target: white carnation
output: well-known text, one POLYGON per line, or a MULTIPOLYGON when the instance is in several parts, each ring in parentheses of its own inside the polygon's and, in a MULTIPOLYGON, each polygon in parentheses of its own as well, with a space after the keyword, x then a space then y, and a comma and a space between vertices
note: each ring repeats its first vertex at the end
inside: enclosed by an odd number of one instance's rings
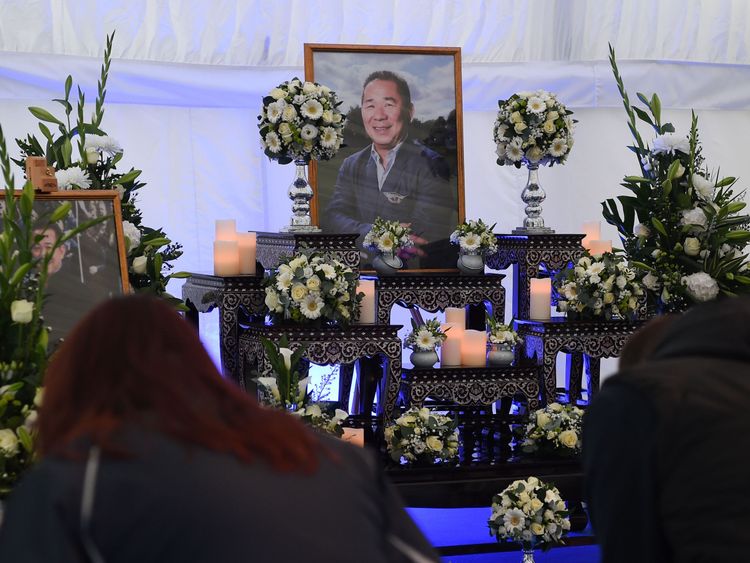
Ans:
POLYGON ((697 301, 701 302, 713 300, 718 296, 719 290, 718 284, 715 279, 705 272, 698 272, 684 277, 683 276, 682 281, 686 288, 689 295, 697 301))

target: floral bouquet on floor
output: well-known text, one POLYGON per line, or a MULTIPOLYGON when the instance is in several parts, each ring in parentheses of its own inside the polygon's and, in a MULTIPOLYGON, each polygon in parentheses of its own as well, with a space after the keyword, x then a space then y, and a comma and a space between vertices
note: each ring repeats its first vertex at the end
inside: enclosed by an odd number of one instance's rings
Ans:
POLYGON ((334 91, 327 87, 313 82, 303 82, 296 77, 273 89, 264 99, 258 125, 265 155, 283 165, 296 160, 329 160, 337 153, 343 142, 343 129, 347 118, 338 110, 341 103, 334 91))
POLYGON ((497 252, 497 239, 493 232, 495 225, 489 226, 480 219, 476 220, 470 220, 460 224, 456 228, 451 234, 449 239, 452 244, 459 246, 460 251, 470 253, 491 254, 497 252))
POLYGON ((521 449, 527 453, 541 453, 557 455, 580 455, 582 445, 581 441, 583 410, 573 405, 564 405, 554 402, 530 414, 528 422, 521 430, 521 449))
POLYGON ((571 318, 584 318, 627 319, 633 317, 639 306, 639 299, 643 294, 643 290, 638 282, 636 270, 630 267, 623 258, 611 252, 606 252, 601 255, 590 256, 587 252, 573 267, 561 270, 554 276, 553 285, 558 297, 557 311, 564 312, 571 318))
POLYGON ((745 249, 750 236, 747 226, 750 216, 740 213, 745 207, 744 192, 733 193, 735 178, 718 176, 705 165, 699 141, 697 116, 693 113, 689 135, 678 135, 671 123, 662 123, 660 99, 655 93, 649 98, 637 93, 646 110, 631 105, 616 64, 614 49, 610 48, 610 62, 629 120, 628 124, 634 138, 634 145, 629 147, 637 156, 641 174, 625 177, 622 185, 633 193, 602 202, 604 218, 618 229, 627 257, 639 270, 639 278, 646 290, 650 306, 661 312, 683 311, 692 304, 711 300, 721 294, 730 296, 750 291, 750 277, 745 249), (655 136, 649 147, 638 133, 636 117, 653 129, 655 136))
POLYGON ((492 512, 488 522, 490 534, 496 537, 498 541, 509 541, 521 543, 524 553, 540 548, 545 551, 558 544, 563 544, 563 536, 570 528, 569 512, 557 488, 532 476, 525 480, 516 480, 499 494, 495 495, 492 500, 492 512))
POLYGON ((352 269, 330 255, 314 252, 299 252, 292 257, 282 260, 275 271, 264 280, 265 292, 265 303, 274 322, 289 321, 300 323, 326 321, 345 326, 359 317, 359 303, 365 294, 356 292, 357 278, 352 269))
POLYGON ((385 427, 384 434, 388 452, 394 461, 410 464, 419 463, 425 464, 446 463, 454 460, 458 453, 458 434, 455 421, 448 416, 437 414, 426 408, 411 407, 391 425, 385 427))
POLYGON ((542 90, 531 92, 521 92, 513 95, 508 99, 498 101, 499 109, 494 127, 494 136, 498 165, 512 164, 518 168, 523 164, 547 164, 564 163, 573 145, 573 131, 574 121, 570 116, 573 112, 569 110, 556 98, 555 94, 542 90))
POLYGON ((342 424, 349 414, 339 408, 332 413, 313 400, 312 393, 308 392, 309 377, 300 378, 300 362, 304 352, 303 346, 294 351, 288 348, 289 343, 286 336, 282 336, 278 344, 264 338, 260 339, 275 375, 256 378, 260 388, 260 399, 262 403, 275 408, 284 409, 318 430, 341 437, 343 433, 342 424))

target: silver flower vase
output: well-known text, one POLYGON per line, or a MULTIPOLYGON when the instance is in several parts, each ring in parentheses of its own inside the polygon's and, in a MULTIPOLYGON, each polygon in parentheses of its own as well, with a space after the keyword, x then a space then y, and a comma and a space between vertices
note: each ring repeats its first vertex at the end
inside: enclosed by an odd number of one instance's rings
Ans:
POLYGON ((290 224, 280 229, 284 232, 297 232, 316 233, 321 231, 318 227, 312 224, 312 220, 310 214, 310 202, 314 193, 312 187, 308 182, 306 173, 307 161, 301 158, 297 158, 294 162, 296 169, 295 178, 288 190, 288 195, 292 202, 292 213, 290 224))
POLYGON ((373 267, 379 275, 395 275, 403 266, 403 260, 392 252, 383 252, 373 257, 372 264, 373 267))
POLYGON ((530 163, 527 163, 529 173, 527 183, 521 195, 521 199, 526 205, 525 210, 526 216, 523 222, 523 227, 514 229, 512 234, 550 234, 555 232, 551 228, 545 227, 542 215, 542 203, 546 198, 546 194, 539 184, 538 177, 538 173, 539 163, 530 163))
POLYGON ((534 549, 531 547, 523 545, 522 550, 522 563, 535 563, 534 553, 534 549))
POLYGON ((413 366, 417 368, 432 368, 438 361, 438 356, 436 350, 414 350, 410 356, 410 360, 413 366))
POLYGON ((510 366, 515 358, 515 353, 513 347, 507 344, 492 344, 492 348, 488 354, 488 364, 497 367, 510 366))
POLYGON ((476 275, 484 273, 485 266, 484 259, 482 252, 478 250, 471 251, 460 249, 457 264, 457 266, 461 273, 471 275, 476 275))

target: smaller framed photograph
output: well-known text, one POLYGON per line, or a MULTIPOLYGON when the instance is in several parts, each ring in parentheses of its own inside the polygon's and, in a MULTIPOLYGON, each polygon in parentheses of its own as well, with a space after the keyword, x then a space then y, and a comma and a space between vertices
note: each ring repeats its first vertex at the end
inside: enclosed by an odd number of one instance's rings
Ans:
POLYGON ((40 225, 34 229, 42 236, 33 251, 40 255, 51 248, 62 234, 84 222, 103 217, 107 218, 77 235, 55 250, 49 264, 43 316, 46 324, 51 327, 50 342, 54 344, 66 336, 79 320, 98 304, 112 297, 129 293, 125 245, 119 196, 114 190, 81 190, 34 194, 33 214, 40 225), (70 201, 72 208, 66 217, 55 223, 48 223, 49 215, 64 201, 70 201))

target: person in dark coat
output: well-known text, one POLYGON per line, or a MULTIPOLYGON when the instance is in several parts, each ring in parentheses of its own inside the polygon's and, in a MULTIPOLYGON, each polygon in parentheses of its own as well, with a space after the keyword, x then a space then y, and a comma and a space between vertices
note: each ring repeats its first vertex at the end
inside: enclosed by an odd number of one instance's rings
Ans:
POLYGON ((747 560, 750 549, 750 489, 747 485, 750 450, 747 442, 750 426, 750 297, 737 297, 697 306, 684 314, 644 326, 638 340, 649 343, 642 353, 630 353, 631 361, 607 381, 586 412, 583 433, 583 459, 585 474, 585 492, 593 528, 601 548, 603 563, 653 563, 702 561, 725 562, 747 560))
POLYGON ((437 556, 405 510, 370 452, 312 432, 290 415, 263 407, 220 376, 193 329, 166 304, 151 298, 128 296, 101 304, 78 325, 57 351, 46 374, 44 399, 39 415, 39 444, 42 458, 11 494, 0 533, 0 560, 17 563, 58 562, 149 562, 212 563, 308 561, 344 562, 439 561, 437 556))

